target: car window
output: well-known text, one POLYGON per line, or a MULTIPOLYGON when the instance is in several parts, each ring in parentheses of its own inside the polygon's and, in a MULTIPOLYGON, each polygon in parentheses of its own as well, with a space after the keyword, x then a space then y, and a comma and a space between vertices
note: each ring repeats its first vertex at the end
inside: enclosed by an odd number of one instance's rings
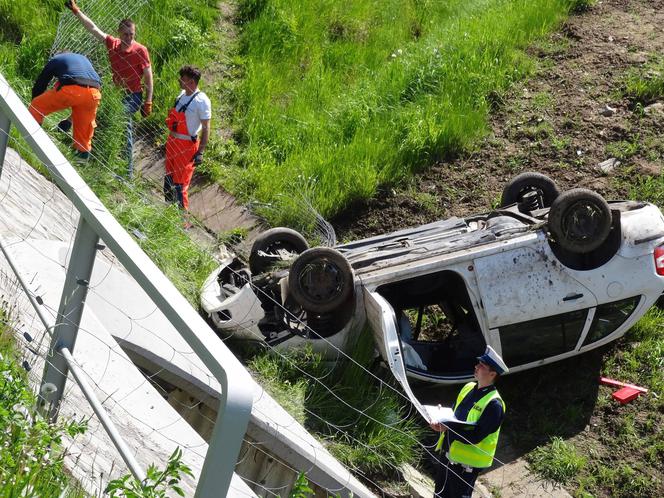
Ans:
POLYGON ((598 306, 590 328, 583 344, 584 346, 600 340, 612 333, 625 322, 635 309, 639 301, 641 296, 636 296, 622 300, 598 306))
POLYGON ((586 309, 504 326, 499 328, 503 358, 509 367, 521 365, 558 355, 573 350, 577 344, 586 321, 588 310, 586 309))

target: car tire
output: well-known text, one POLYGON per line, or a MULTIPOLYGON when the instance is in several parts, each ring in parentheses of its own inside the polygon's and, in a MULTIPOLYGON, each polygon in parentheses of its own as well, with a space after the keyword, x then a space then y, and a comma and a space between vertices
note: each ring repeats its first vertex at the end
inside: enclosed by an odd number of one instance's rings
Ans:
POLYGON ((291 266, 289 274, 289 290, 291 297, 307 311, 317 313, 326 313, 336 310, 352 296, 354 291, 354 274, 351 266, 347 259, 337 250, 326 247, 317 247, 308 250, 299 255, 291 266))
POLYGON ((544 174, 533 172, 525 172, 518 175, 506 184, 503 190, 500 206, 503 207, 515 203, 522 204, 529 203, 526 210, 530 211, 543 208, 550 207, 560 193, 554 181, 544 174), (538 194, 536 199, 528 199, 533 193, 538 194), (532 204, 537 200, 537 205, 532 204))
POLYGON ((277 255, 279 250, 284 250, 295 255, 301 254, 309 248, 308 242, 301 234, 294 230, 283 227, 276 227, 268 230, 259 235, 254 242, 251 249, 249 259, 249 268, 253 276, 265 272, 271 269, 275 263, 275 258, 268 255, 277 255))
POLYGON ((560 194, 553 203, 550 209, 548 217, 549 229, 555 242, 562 248, 571 252, 582 254, 590 252, 600 247, 608 237, 612 223, 612 216, 609 205, 601 195, 588 189, 576 188, 560 194))

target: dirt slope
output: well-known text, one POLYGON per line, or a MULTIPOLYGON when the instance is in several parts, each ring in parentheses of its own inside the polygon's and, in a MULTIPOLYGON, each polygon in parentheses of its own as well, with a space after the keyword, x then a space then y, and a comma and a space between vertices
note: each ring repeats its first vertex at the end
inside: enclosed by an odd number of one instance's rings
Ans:
POLYGON ((503 185, 510 178, 521 171, 532 170, 551 175, 563 189, 578 186, 592 188, 611 199, 628 195, 622 179, 633 174, 660 175, 664 155, 663 118, 660 106, 656 105, 640 118, 628 100, 620 96, 623 78, 628 71, 641 68, 656 54, 664 56, 664 0, 607 0, 599 3, 587 12, 571 17, 559 32, 530 50, 540 68, 533 78, 512 90, 504 99, 491 118, 489 135, 479 144, 476 151, 455 160, 440 163, 414 179, 412 185, 397 187, 339 217, 333 223, 340 237, 351 240, 447 217, 485 211, 499 200, 503 185), (598 170, 597 164, 612 157, 620 157, 621 165, 608 175, 598 170), (606 111, 607 105, 616 112, 606 111))

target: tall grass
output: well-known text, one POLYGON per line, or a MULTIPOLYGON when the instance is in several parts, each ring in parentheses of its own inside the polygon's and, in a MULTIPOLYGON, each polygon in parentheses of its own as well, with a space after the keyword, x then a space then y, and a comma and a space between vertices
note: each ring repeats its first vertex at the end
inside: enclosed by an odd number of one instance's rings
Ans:
POLYGON ((370 367, 374 357, 374 345, 371 333, 366 331, 354 337, 353 342, 346 350, 353 351, 354 362, 340 360, 332 365, 322 362, 320 357, 308 348, 281 354, 270 352, 256 356, 249 365, 266 389, 300 422, 323 437, 329 450, 345 464, 369 473, 381 472, 385 475, 394 475, 394 468, 404 463, 414 463, 419 459, 420 453, 417 443, 422 435, 422 429, 414 420, 407 418, 407 403, 392 391, 379 384, 364 369, 370 367), (303 377, 302 371, 307 372, 309 378, 303 377), (310 378, 323 380, 318 383, 310 378))
POLYGON ((239 7, 245 23, 241 42, 247 76, 237 91, 237 120, 244 149, 244 161, 237 190, 265 202, 273 201, 277 192, 296 192, 315 179, 314 205, 326 216, 333 215, 355 200, 375 195, 378 184, 395 183, 441 158, 467 150, 486 130, 486 118, 496 95, 529 72, 532 65, 521 49, 556 26, 576 3, 565 0, 454 0, 447 2, 428 0, 402 0, 335 2, 327 0, 242 0, 239 7))

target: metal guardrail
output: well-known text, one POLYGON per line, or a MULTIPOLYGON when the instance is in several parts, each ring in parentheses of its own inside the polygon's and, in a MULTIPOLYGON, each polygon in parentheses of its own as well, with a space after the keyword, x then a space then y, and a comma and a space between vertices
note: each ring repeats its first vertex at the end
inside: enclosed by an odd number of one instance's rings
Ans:
MULTIPOLYGON (((49 171, 55 182, 80 213, 80 219, 65 280, 56 322, 52 329, 51 343, 40 390, 40 402, 51 417, 56 417, 72 359, 88 285, 100 239, 103 241, 195 352, 221 385, 221 395, 219 411, 195 494, 195 498, 216 498, 227 494, 251 412, 254 392, 246 388, 254 383, 244 367, 218 338, 196 311, 164 275, 104 206, 30 114, 2 74, 0 72, 0 175, 2 171, 11 124, 16 128, 32 150, 49 171)), ((121 440, 109 434, 133 474, 140 479, 144 472, 135 464, 121 440)), ((75 379, 92 405, 103 410, 90 389, 79 381, 78 371, 72 370, 75 379)), ((103 424, 112 434, 114 429, 109 419, 103 415, 111 425, 103 424)), ((33 306, 37 308, 35 301, 31 299, 33 306)))

